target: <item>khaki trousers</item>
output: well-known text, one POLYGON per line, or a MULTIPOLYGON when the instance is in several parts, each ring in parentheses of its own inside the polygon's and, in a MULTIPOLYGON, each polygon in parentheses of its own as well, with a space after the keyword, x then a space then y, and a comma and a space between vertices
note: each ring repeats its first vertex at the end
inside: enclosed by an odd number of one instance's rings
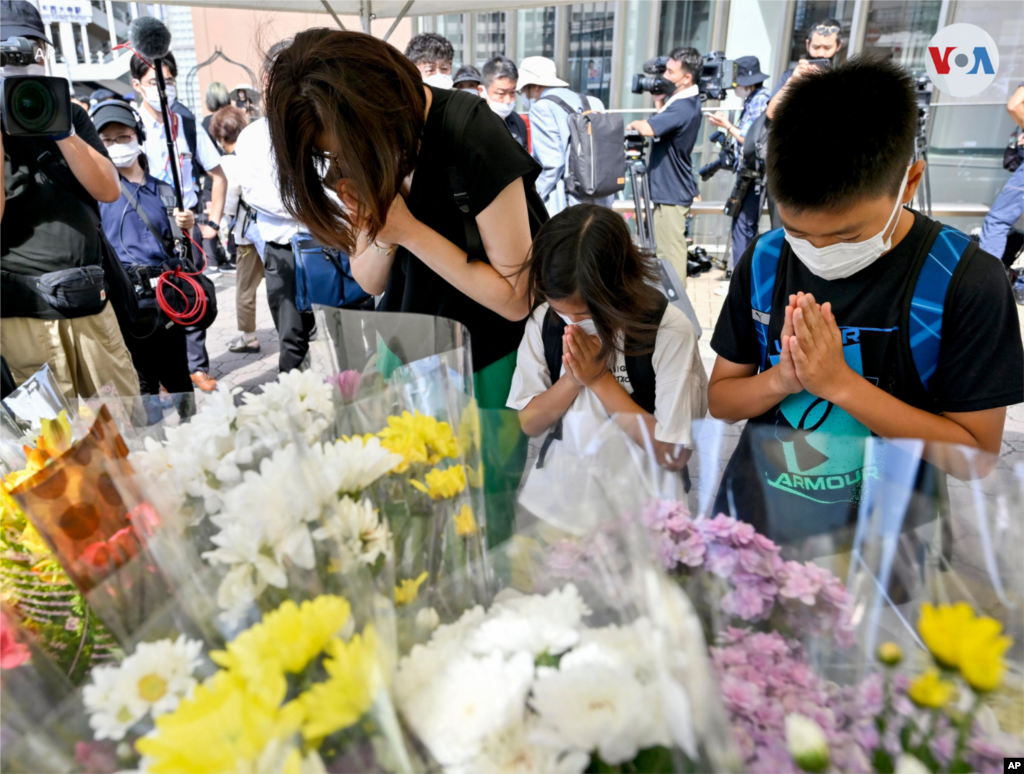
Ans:
POLYGON ((259 285, 264 278, 264 266, 254 245, 236 245, 236 310, 238 330, 243 333, 254 333, 256 329, 256 298, 259 285))
POLYGON ((121 397, 139 396, 140 392, 139 379, 118 325, 114 310, 109 303, 100 313, 75 319, 55 320, 15 317, 0 319, 0 352, 7 361, 15 381, 19 386, 47 363, 69 402, 80 397, 93 397, 103 385, 111 383, 121 397))
POLYGON ((655 237, 657 244, 659 257, 667 258, 674 266, 685 289, 687 277, 687 248, 685 237, 686 219, 690 210, 689 206, 662 204, 655 204, 653 213, 655 237))

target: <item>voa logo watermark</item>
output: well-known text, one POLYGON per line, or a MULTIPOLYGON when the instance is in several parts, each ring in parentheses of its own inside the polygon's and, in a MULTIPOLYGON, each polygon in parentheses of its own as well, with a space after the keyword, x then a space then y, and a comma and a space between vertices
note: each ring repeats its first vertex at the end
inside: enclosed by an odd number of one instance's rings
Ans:
POLYGON ((994 40, 986 31, 974 25, 962 23, 941 28, 930 41, 926 61, 927 72, 935 86, 945 94, 955 97, 968 97, 977 95, 986 89, 994 80, 999 66, 999 52, 994 40))

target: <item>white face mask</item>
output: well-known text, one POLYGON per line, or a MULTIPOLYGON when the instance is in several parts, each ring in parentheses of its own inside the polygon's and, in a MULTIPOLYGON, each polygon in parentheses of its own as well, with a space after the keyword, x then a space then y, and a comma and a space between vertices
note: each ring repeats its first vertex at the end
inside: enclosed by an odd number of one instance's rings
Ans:
POLYGON ((443 89, 451 89, 453 86, 453 80, 450 74, 435 73, 423 79, 424 83, 432 87, 443 89))
POLYGON ((744 100, 750 95, 751 91, 751 87, 737 86, 734 90, 737 97, 744 100))
MULTIPOLYGON (((145 100, 155 111, 159 112, 161 108, 158 88, 156 85, 147 87, 143 90, 145 100)), ((167 99, 168 109, 172 106, 176 100, 176 87, 172 85, 168 85, 165 90, 167 99)))
POLYGON ((556 314, 568 325, 574 325, 585 334, 592 335, 597 335, 596 325, 592 319, 586 319, 579 322, 573 322, 570 317, 559 313, 556 314))
POLYGON ((38 63, 34 63, 26 66, 21 66, 7 65, 2 68, 2 73, 3 77, 14 76, 46 76, 46 68, 44 64, 38 63))
POLYGON ((839 243, 823 248, 817 248, 806 240, 792 236, 787 232, 785 237, 793 251, 805 266, 815 275, 826 280, 835 280, 849 277, 873 264, 879 257, 891 249, 892 237, 894 230, 885 236, 895 218, 896 222, 903 207, 902 199, 908 181, 909 166, 901 184, 894 209, 881 232, 867 240, 853 243, 839 243))
POLYGON ((115 166, 119 168, 125 168, 130 167, 141 154, 141 150, 136 138, 129 143, 125 144, 116 144, 107 148, 107 152, 115 166))
POLYGON ((530 98, 523 94, 522 93, 521 98, 523 104, 524 110, 528 112, 537 101, 538 100, 530 98))
POLYGON ((512 112, 514 107, 514 103, 495 102, 487 98, 488 105, 493 112, 503 119, 507 118, 512 112))

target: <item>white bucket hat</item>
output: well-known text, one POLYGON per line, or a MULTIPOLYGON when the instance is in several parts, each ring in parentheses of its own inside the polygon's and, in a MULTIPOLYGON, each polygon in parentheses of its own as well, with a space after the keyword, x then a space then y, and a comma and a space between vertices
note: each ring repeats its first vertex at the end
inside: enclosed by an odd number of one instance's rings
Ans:
POLYGON ((556 73, 556 64, 552 59, 539 56, 532 56, 524 59, 519 66, 519 76, 516 87, 519 92, 527 85, 537 85, 547 87, 565 87, 569 85, 566 81, 559 79, 556 73))

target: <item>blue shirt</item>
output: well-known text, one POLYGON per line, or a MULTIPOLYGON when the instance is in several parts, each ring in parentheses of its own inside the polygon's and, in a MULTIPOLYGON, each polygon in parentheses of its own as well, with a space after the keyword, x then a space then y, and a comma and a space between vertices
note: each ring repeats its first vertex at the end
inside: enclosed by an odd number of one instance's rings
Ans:
MULTIPOLYGON (((533 103, 529 112, 532 155, 543 169, 535 185, 550 215, 555 215, 567 207, 580 203, 580 199, 565 192, 563 179, 570 155, 569 143, 570 137, 567 112, 552 100, 542 98, 548 96, 557 97, 578 112, 582 112, 582 102, 579 95, 567 88, 554 87, 543 90, 542 97, 533 103)), ((605 108, 601 100, 591 95, 586 95, 592 111, 602 112, 605 108)), ((584 200, 610 207, 615 195, 584 200)))
POLYGON ((690 96, 677 96, 669 100, 663 110, 648 119, 648 123, 654 132, 655 140, 652 144, 649 177, 652 203, 659 204, 690 206, 698 193, 698 187, 693 175, 691 154, 697 138, 701 121, 700 101, 697 92, 690 96))
MULTIPOLYGON (((761 85, 754 92, 747 96, 737 127, 745 140, 751 126, 765 111, 770 100, 770 92, 761 85)), ((737 153, 735 168, 738 172, 742 165, 742 153, 737 153)))
MULTIPOLYGON (((147 227, 122 190, 119 199, 112 203, 99 203, 104 231, 122 264, 160 265, 170 259, 164 248, 147 227)), ((138 185, 122 178, 121 182, 132 192, 139 206, 146 214, 156 229, 167 241, 173 238, 167 211, 158 193, 158 181, 147 172, 145 183, 138 185)))

